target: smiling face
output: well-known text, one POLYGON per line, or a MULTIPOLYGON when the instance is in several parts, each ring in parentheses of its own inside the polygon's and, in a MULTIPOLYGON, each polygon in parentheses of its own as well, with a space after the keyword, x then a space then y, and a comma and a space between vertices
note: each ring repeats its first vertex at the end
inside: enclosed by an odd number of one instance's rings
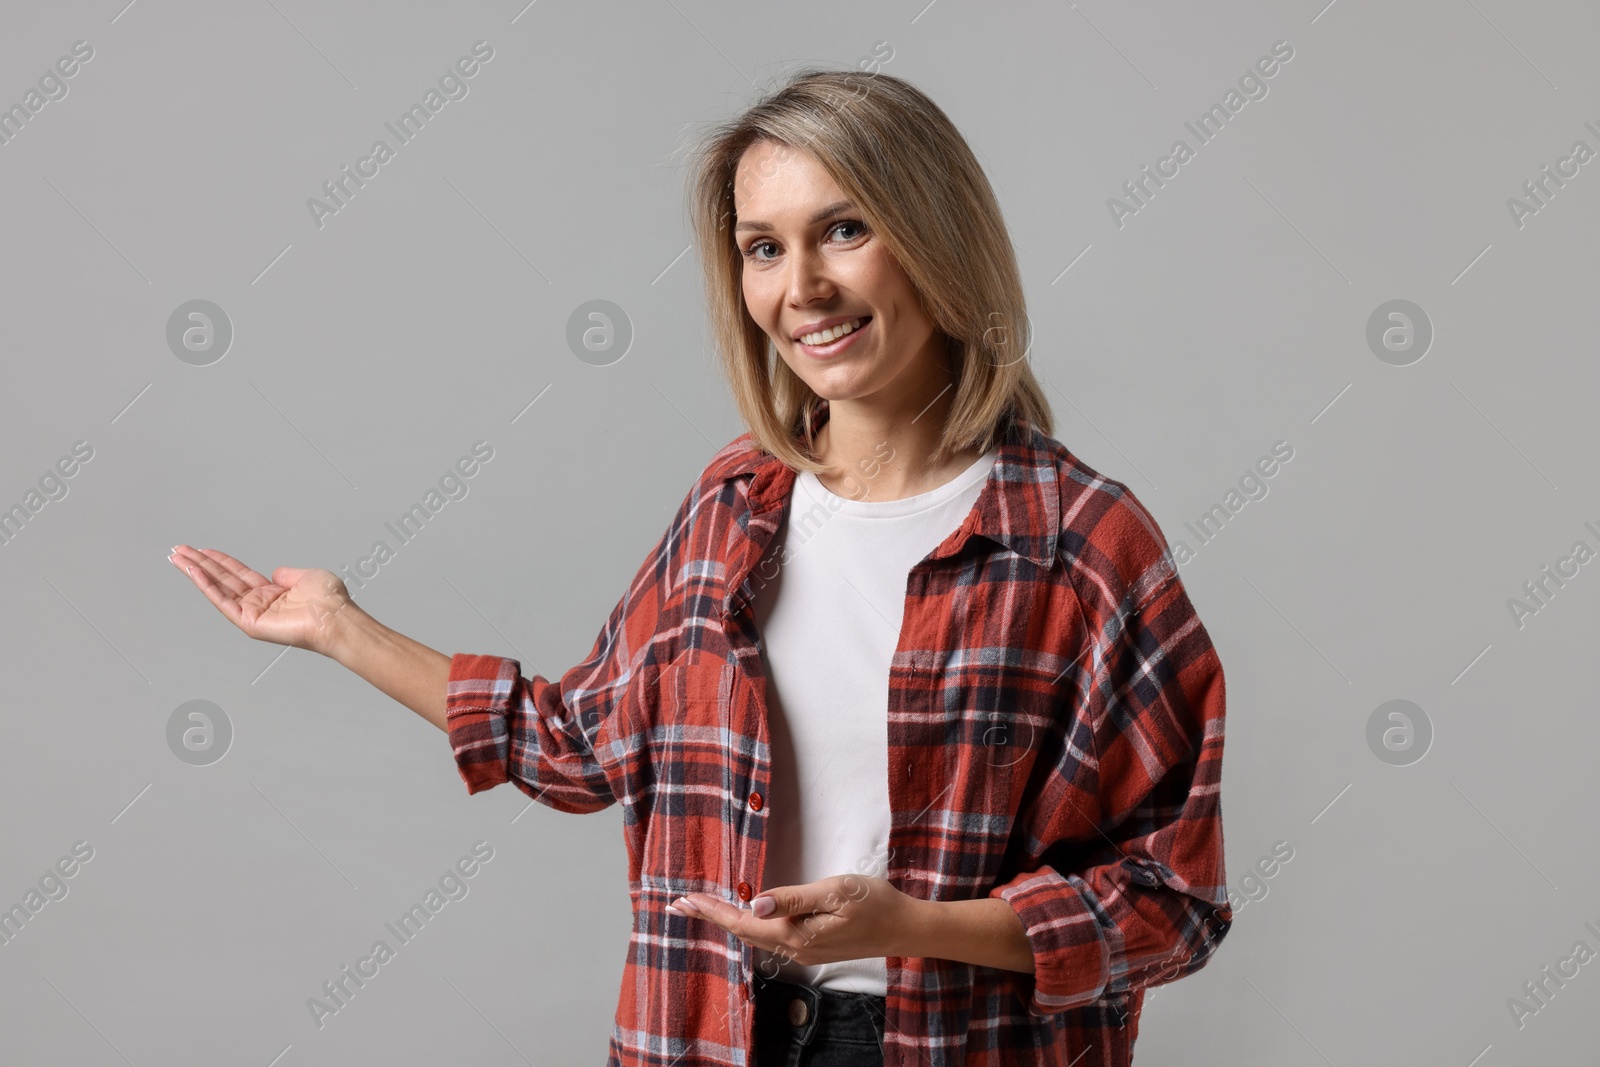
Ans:
POLYGON ((742 290, 747 311, 771 339, 780 357, 815 393, 831 402, 861 401, 890 410, 919 408, 945 385, 937 360, 942 352, 941 335, 923 308, 909 278, 813 154, 760 140, 743 153, 735 177, 736 242, 743 257, 742 290))

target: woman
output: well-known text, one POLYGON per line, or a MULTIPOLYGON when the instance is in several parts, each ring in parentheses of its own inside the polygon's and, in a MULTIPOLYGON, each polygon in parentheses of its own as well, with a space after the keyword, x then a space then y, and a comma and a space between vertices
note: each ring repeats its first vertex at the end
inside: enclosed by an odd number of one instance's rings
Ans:
POLYGON ((331 571, 278 568, 270 581, 222 553, 178 546, 173 557, 217 608, 250 636, 328 654, 445 731, 469 794, 509 781, 544 805, 576 814, 623 801, 634 927, 610 1045, 611 1065, 1129 1065, 1145 989, 1200 969, 1229 928, 1219 798, 1224 712, 1224 675, 1155 522, 1124 484, 1098 474, 1051 437, 1051 412, 1030 368, 1022 284, 997 202, 977 160, 942 111, 907 82, 885 75, 808 71, 701 141, 689 191, 719 351, 747 430, 711 458, 583 661, 552 682, 499 655, 441 654, 388 629, 361 610, 331 571))

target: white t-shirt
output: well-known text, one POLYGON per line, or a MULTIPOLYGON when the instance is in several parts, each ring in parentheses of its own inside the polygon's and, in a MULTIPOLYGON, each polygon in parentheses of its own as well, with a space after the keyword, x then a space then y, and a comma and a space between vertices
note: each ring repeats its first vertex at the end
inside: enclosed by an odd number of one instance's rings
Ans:
MULTIPOLYGON (((899 640, 909 571, 966 520, 999 453, 993 448, 952 480, 926 493, 898 500, 851 499, 833 494, 809 471, 797 475, 786 516, 753 579, 752 613, 762 639, 772 759, 764 888, 803 884, 846 873, 881 877, 886 866, 889 829, 887 710, 890 663, 899 640)), ((887 994, 886 959, 880 956, 805 967, 758 949, 754 960, 761 974, 842 991, 887 994)))

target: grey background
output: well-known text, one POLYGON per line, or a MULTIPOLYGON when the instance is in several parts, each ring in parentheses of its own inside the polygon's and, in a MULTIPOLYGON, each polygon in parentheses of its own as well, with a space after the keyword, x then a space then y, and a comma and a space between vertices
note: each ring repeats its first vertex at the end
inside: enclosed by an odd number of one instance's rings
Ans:
POLYGON ((620 808, 581 818, 533 805, 511 786, 468 799, 441 733, 327 659, 247 640, 164 559, 174 542, 221 548, 259 569, 350 565, 478 439, 495 457, 355 598, 385 623, 443 651, 495 652, 551 677, 578 661, 703 463, 743 428, 712 358, 681 194, 680 147, 702 124, 733 114, 801 62, 851 67, 876 54, 943 106, 983 160, 1013 229, 1059 438, 1094 467, 1129 484, 1174 541, 1280 439, 1295 455, 1182 571, 1230 682, 1223 808, 1230 884, 1282 840, 1295 849, 1201 973, 1148 995, 1137 1058, 1147 1064, 1576 1064, 1596 1057, 1600 962, 1590 963, 1519 1029, 1506 1002, 1600 926, 1594 655, 1600 564, 1590 563, 1519 629, 1506 602, 1600 522, 1594 450, 1600 161, 1591 162, 1519 229, 1506 202, 1600 123, 1592 4, 1466 2, 982 5, 963 0, 768 6, 704 2, 316 4, 298 1, 20 4, 2 9, 0 103, 12 104, 78 39, 96 54, 0 154, 4 366, 0 504, 9 509, 76 440, 95 455, 0 554, 7 698, 0 784, 0 906, 11 907, 79 839, 95 854, 0 956, 0 1059, 9 1064, 603 1063, 629 927, 620 808), (496 850, 469 888, 319 1031, 305 1004, 479 839, 496 850), (495 58, 321 230, 305 204, 481 38, 495 58), (1281 39, 1295 57, 1121 229, 1105 205, 1281 39), (1392 298, 1418 303, 1436 332, 1425 358, 1396 368, 1368 349, 1367 317, 1392 298), (624 359, 594 367, 566 347, 568 315, 595 298, 623 307, 635 333, 624 359), (197 368, 167 348, 168 316, 196 298, 219 304, 235 331, 226 357, 197 368), (235 734, 223 760, 192 767, 167 747, 173 709, 200 698, 224 708, 235 734), (1434 730, 1425 759, 1394 767, 1367 747, 1368 717, 1394 698, 1417 703, 1434 730))

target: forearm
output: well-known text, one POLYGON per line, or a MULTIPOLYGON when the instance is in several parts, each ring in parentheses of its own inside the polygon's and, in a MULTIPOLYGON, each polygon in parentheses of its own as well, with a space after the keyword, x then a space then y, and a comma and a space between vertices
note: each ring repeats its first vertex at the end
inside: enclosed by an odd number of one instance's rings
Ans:
POLYGON ((321 651, 443 731, 448 732, 446 716, 446 697, 451 658, 385 626, 353 604, 348 604, 336 616, 326 648, 321 651))
POLYGON ((911 909, 902 956, 939 958, 1030 974, 1034 972, 1034 958, 1021 919, 1006 901, 994 898, 953 901, 930 901, 911 898, 911 909))

